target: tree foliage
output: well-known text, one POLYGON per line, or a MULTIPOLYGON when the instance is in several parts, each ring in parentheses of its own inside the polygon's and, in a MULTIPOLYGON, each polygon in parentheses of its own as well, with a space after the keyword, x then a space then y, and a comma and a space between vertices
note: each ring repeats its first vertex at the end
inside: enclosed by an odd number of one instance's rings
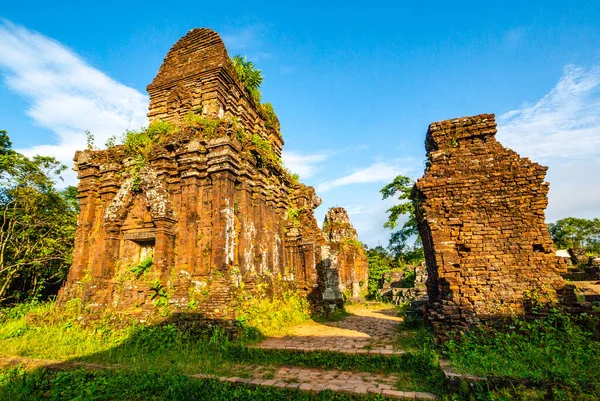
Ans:
POLYGON ((376 247, 367 250, 368 264, 368 289, 369 297, 373 299, 380 299, 381 297, 379 291, 380 283, 386 273, 389 272, 393 269, 398 267, 398 264, 397 260, 388 250, 381 246, 376 247))
POLYGON ((392 253, 404 263, 417 264, 423 260, 423 252, 422 243, 419 235, 417 221, 415 217, 415 208, 410 196, 413 194, 414 182, 409 177, 398 175, 392 182, 388 184, 380 191, 385 199, 396 196, 400 202, 386 211, 389 213, 388 220, 383 226, 387 228, 394 229, 398 228, 398 221, 401 216, 408 215, 408 218, 401 227, 392 233, 390 239, 389 248, 392 253), (416 237, 412 245, 409 240, 416 237))
POLYGON ((0 303, 16 302, 47 295, 47 291, 57 287, 65 276, 70 264, 78 210, 75 188, 69 187, 61 191, 56 189, 55 180, 67 168, 52 157, 37 156, 30 158, 12 150, 12 144, 6 131, 0 131, 0 303))
POLYGON ((584 249, 588 252, 597 254, 600 253, 600 218, 589 219, 568 217, 549 224, 549 230, 556 247, 560 249, 571 248, 580 249, 584 249))

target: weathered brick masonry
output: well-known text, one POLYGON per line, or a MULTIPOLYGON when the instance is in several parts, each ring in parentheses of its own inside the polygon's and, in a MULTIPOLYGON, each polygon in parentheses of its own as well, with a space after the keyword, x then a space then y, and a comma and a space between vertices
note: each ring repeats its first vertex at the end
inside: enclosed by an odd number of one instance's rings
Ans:
POLYGON ((256 294, 275 294, 287 289, 300 290, 317 302, 323 299, 323 291, 318 286, 317 265, 327 260, 327 243, 312 213, 320 202, 313 189, 297 182, 277 164, 264 165, 264 149, 243 137, 257 135, 270 144, 274 154, 280 155, 283 144, 278 121, 273 121, 240 83, 219 35, 209 29, 194 29, 173 46, 148 90, 150 97, 149 121, 167 121, 179 126, 179 132, 154 148, 145 165, 134 174, 136 161, 121 145, 101 151, 91 150, 76 152, 75 166, 79 179, 80 214, 73 261, 66 283, 59 296, 61 301, 80 296, 84 303, 98 309, 124 310, 144 316, 156 310, 157 301, 161 300, 175 310, 195 311, 200 317, 212 320, 230 320, 234 318, 234 305, 241 290, 256 294), (217 127, 181 124, 190 112, 202 118, 218 121, 217 127), (149 256, 153 256, 153 265, 147 273, 137 276, 131 269, 149 256), (296 221, 290 221, 289 210, 299 211, 296 221))
POLYGON ((497 130, 493 113, 432 123, 426 137, 428 164, 423 178, 418 180, 414 197, 421 236, 423 240, 429 277, 428 284, 429 306, 428 317, 440 333, 502 316, 525 313, 527 293, 533 291, 545 299, 556 298, 556 290, 565 285, 560 275, 565 266, 556 259, 554 247, 544 220, 544 211, 547 205, 548 184, 544 180, 547 168, 531 161, 502 146, 495 138, 497 130))
POLYGON ((327 211, 323 225, 323 232, 327 241, 329 241, 330 250, 332 261, 332 268, 337 270, 338 274, 338 288, 352 298, 357 298, 361 296, 361 290, 366 288, 368 276, 368 260, 363 246, 358 240, 358 235, 356 230, 352 225, 346 210, 341 207, 334 207, 327 211))

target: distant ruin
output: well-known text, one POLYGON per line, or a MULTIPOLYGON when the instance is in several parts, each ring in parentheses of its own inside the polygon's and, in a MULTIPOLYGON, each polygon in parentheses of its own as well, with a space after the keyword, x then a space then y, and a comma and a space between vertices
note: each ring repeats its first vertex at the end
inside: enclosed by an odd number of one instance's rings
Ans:
POLYGON ((454 119, 430 124, 426 137, 427 165, 424 176, 417 181, 413 197, 421 237, 423 241, 428 272, 429 319, 438 332, 442 333, 500 317, 526 313, 527 299, 536 298, 543 302, 557 298, 557 290, 566 285, 561 275, 567 265, 558 261, 544 218, 544 211, 547 205, 548 184, 544 180, 547 168, 533 162, 502 146, 495 138, 497 130, 493 113, 477 116, 454 119))
POLYGON ((361 298, 361 292, 366 291, 368 275, 368 261, 363 245, 358 240, 358 235, 351 223, 348 215, 345 209, 341 207, 334 207, 327 211, 323 225, 323 232, 327 241, 330 243, 332 263, 332 268, 338 271, 338 275, 339 287, 342 292, 346 292, 347 296, 351 298, 361 298))
POLYGON ((160 307, 192 312, 207 320, 234 320, 236 303, 241 290, 259 296, 279 294, 287 290, 298 290, 316 304, 329 300, 317 271, 327 274, 341 266, 343 286, 366 278, 366 259, 338 249, 339 241, 330 244, 318 227, 312 211, 321 203, 313 188, 304 185, 282 167, 279 158, 284 144, 276 116, 255 100, 240 81, 219 35, 208 29, 194 29, 176 43, 168 53, 156 77, 148 87, 150 98, 149 123, 167 122, 177 127, 177 132, 155 145, 146 159, 133 155, 122 144, 103 150, 79 151, 75 156, 75 168, 78 174, 80 213, 73 262, 67 280, 59 295, 59 302, 78 297, 86 305, 99 310, 122 310, 145 317, 160 307), (331 263, 331 257, 339 257, 340 263, 331 263), (352 263, 359 267, 356 275, 352 263))

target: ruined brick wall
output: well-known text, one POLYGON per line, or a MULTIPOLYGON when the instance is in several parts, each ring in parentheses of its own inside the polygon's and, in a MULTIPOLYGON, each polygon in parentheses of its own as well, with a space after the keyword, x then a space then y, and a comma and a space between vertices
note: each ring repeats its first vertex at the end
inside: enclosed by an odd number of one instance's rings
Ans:
POLYGON ((351 223, 348 215, 345 209, 341 207, 333 207, 327 211, 323 225, 323 231, 325 238, 329 243, 329 247, 330 257, 332 261, 330 268, 337 270, 337 278, 340 291, 345 292, 353 298, 360 297, 361 289, 366 288, 368 276, 368 260, 363 246, 358 240, 358 235, 351 223))
POLYGON ((207 29, 194 29, 173 46, 153 83, 149 85, 151 121, 169 121, 178 126, 178 132, 154 148, 143 166, 121 145, 100 151, 92 150, 77 152, 74 165, 79 177, 78 197, 81 209, 76 238, 73 263, 66 282, 59 295, 60 302, 80 296, 84 303, 99 310, 124 310, 144 316, 155 312, 158 306, 167 306, 174 311, 190 311, 207 320, 233 320, 236 300, 241 291, 259 294, 275 294, 287 289, 295 289, 317 298, 322 297, 317 287, 317 267, 325 241, 312 212, 321 203, 313 189, 297 182, 279 165, 264 163, 263 151, 247 139, 247 135, 258 135, 269 141, 275 153, 280 153, 283 144, 278 124, 268 122, 261 107, 249 95, 238 81, 219 35, 207 29), (217 121, 217 128, 201 125, 187 126, 181 122, 190 113, 217 121), (154 261, 147 272, 136 271, 136 265, 150 256, 154 261), (289 209, 300 210, 300 225, 289 220, 289 209))
POLYGON ((424 245, 428 273, 429 319, 440 332, 511 314, 524 314, 527 291, 535 291, 550 298, 556 297, 556 290, 565 285, 559 274, 564 270, 555 256, 555 251, 544 220, 544 212, 547 202, 548 183, 543 182, 547 168, 524 158, 496 141, 496 125, 493 113, 432 123, 429 128, 426 139, 428 166, 423 177, 417 181, 414 198, 421 237, 424 245))

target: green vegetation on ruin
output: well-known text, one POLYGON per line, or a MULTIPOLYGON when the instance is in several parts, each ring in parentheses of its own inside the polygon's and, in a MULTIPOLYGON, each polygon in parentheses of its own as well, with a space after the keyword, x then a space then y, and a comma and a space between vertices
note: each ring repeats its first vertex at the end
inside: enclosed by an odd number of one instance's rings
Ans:
POLYGON ((149 271, 153 264, 153 257, 149 256, 135 265, 130 268, 131 274, 132 272, 135 276, 137 278, 142 277, 141 276, 149 271))
POLYGON ((240 81, 248 92, 256 102, 258 104, 260 104, 261 98, 261 94, 259 89, 264 79, 260 70, 257 69, 254 63, 239 55, 235 55, 231 60, 235 70, 240 81))
POLYGON ((364 244, 360 241, 358 239, 348 238, 343 238, 340 243, 341 249, 345 250, 346 249, 350 249, 363 250, 364 248, 364 244))
MULTIPOLYGON (((258 134, 249 134, 242 126, 236 118, 226 119, 215 119, 207 118, 190 111, 179 126, 165 121, 155 121, 146 128, 138 130, 129 130, 122 136, 122 141, 126 154, 133 158, 133 162, 128 171, 134 179, 133 188, 134 192, 138 191, 141 180, 140 173, 143 167, 147 165, 152 154, 155 150, 165 145, 184 129, 193 128, 195 135, 205 140, 209 140, 233 132, 236 138, 241 142, 243 147, 252 147, 252 154, 256 161, 259 168, 264 167, 283 175, 290 183, 297 183, 299 177, 283 167, 282 160, 273 149, 271 143, 258 134)), ((267 125, 275 124, 277 120, 272 110, 272 106, 269 105, 265 108, 273 114, 267 114, 267 125)), ((117 144, 111 141, 112 148, 117 144)))
POLYGON ((294 226, 292 227, 299 227, 300 225, 300 216, 303 211, 303 208, 295 208, 289 207, 286 212, 287 216, 287 220, 294 226))

